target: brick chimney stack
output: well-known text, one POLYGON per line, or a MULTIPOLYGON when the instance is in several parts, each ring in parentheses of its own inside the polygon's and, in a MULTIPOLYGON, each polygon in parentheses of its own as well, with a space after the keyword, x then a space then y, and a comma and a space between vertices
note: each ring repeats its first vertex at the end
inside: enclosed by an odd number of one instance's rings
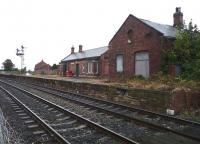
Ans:
POLYGON ((79 45, 79 52, 82 52, 83 50, 83 46, 81 45, 79 45))
POLYGON ((71 54, 72 54, 76 53, 74 51, 75 49, 73 45, 71 48, 71 54))
POLYGON ((176 27, 178 26, 183 27, 183 13, 181 11, 181 7, 176 7, 176 10, 174 14, 173 13, 174 22, 173 26, 176 27))

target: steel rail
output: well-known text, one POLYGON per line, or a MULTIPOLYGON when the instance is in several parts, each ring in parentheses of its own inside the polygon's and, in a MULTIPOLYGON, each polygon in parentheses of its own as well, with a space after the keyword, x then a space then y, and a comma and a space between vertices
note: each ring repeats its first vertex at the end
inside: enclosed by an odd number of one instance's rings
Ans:
MULTIPOLYGON (((74 102, 77 103, 90 107, 94 108, 100 111, 109 113, 121 118, 122 118, 129 121, 134 121, 140 123, 141 123, 147 126, 155 129, 167 131, 181 136, 186 137, 193 140, 198 141, 200 141, 200 137, 197 137, 190 135, 174 130, 170 128, 165 127, 160 125, 154 124, 140 119, 136 118, 126 115, 116 112, 114 112, 110 110, 105 109, 100 107, 85 103, 80 101, 65 97, 61 95, 53 93, 48 91, 42 90, 39 88, 34 88, 36 89, 53 95, 58 96, 60 97, 74 102)), ((160 116, 159 114, 158 116, 160 116)))
MULTIPOLYGON (((44 87, 44 88, 53 90, 67 94, 71 94, 77 96, 89 99, 95 101, 102 102, 107 104, 111 104, 111 105, 120 107, 125 108, 129 110, 135 111, 134 110, 141 112, 150 114, 155 116, 159 116, 163 118, 179 122, 186 124, 189 124, 193 126, 199 126, 200 128, 200 123, 198 122, 196 122, 184 119, 178 118, 171 116, 158 113, 154 112, 139 108, 137 108, 126 106, 125 105, 112 102, 103 100, 96 98, 92 98, 86 95, 80 94, 79 94, 72 92, 61 90, 49 87, 42 86, 44 87)), ((41 87, 41 86, 34 84, 30 84, 33 85, 41 87)))
POLYGON ((64 113, 68 114, 73 117, 87 124, 91 127, 95 128, 95 129, 107 134, 108 135, 114 138, 115 139, 121 140, 122 141, 126 143, 127 144, 139 144, 139 143, 128 138, 109 129, 94 122, 79 115, 64 108, 58 105, 54 104, 54 103, 44 99, 38 96, 37 95, 30 92, 28 92, 28 91, 13 85, 8 83, 1 80, 0 81, 1 82, 5 84, 15 88, 35 98, 61 111, 64 113))
POLYGON ((7 90, 4 87, 0 86, 1 89, 8 94, 10 98, 16 102, 22 107, 24 108, 24 110, 28 112, 34 120, 36 120, 47 132, 48 130, 49 135, 50 133, 52 137, 53 135, 54 137, 59 143, 66 144, 72 144, 68 141, 57 132, 43 120, 39 117, 30 109, 18 99, 11 93, 7 90))
POLYGON ((121 118, 125 119, 129 121, 134 121, 140 123, 141 123, 147 126, 155 129, 167 131, 181 136, 186 137, 193 140, 198 141, 200 141, 200 137, 197 137, 190 135, 174 130, 173 129, 162 126, 155 124, 136 118, 126 115, 116 112, 111 111, 113 110, 108 110, 100 107, 85 103, 80 101, 65 97, 61 95, 53 93, 48 91, 42 90, 38 88, 34 88, 40 91, 42 91, 53 95, 58 96, 60 97, 74 102, 77 103, 90 107, 94 108, 103 112, 106 112, 114 115, 121 118))

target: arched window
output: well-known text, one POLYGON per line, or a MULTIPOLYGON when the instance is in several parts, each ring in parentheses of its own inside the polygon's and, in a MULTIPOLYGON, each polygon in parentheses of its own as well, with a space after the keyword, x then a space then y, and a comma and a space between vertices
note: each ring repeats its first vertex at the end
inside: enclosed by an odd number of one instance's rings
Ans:
POLYGON ((133 41, 133 30, 131 29, 127 32, 128 42, 130 45, 133 41))

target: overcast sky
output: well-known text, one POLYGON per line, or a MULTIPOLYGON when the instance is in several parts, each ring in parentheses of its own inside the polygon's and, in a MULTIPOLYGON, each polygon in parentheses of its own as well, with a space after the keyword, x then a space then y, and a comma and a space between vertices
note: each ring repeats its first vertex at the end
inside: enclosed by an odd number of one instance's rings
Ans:
POLYGON ((173 14, 175 11, 175 7, 180 7, 184 15, 184 20, 188 23, 192 19, 194 23, 200 26, 200 10, 199 6, 200 4, 199 0, 0 0, 0 65, 7 58, 11 59, 16 66, 16 67, 20 68, 20 58, 16 56, 16 48, 20 48, 21 44, 28 48, 25 49, 25 66, 29 69, 33 70, 35 64, 43 60, 51 65, 55 63, 59 63, 62 59, 70 53, 71 46, 74 45, 76 51, 78 51, 78 45, 83 44, 83 50, 104 46, 108 45, 109 41, 117 31, 129 14, 132 14, 137 17, 164 24, 173 25, 173 14))

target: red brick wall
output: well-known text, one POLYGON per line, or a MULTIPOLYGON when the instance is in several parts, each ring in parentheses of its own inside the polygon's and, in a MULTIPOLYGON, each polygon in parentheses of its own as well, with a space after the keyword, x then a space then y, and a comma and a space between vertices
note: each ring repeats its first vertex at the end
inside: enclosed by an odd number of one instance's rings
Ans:
POLYGON ((40 74, 49 74, 50 70, 50 65, 47 64, 43 62, 39 62, 41 63, 36 64, 34 70, 35 73, 40 74))
POLYGON ((114 76, 123 75, 127 77, 132 76, 134 75, 135 71, 135 54, 138 52, 145 51, 149 53, 149 63, 150 75, 154 74, 160 70, 161 62, 161 47, 164 45, 161 45, 162 36, 163 35, 152 28, 148 26, 136 18, 134 16, 130 15, 113 38, 109 43, 109 48, 108 52, 109 58, 109 70, 110 76, 114 76), (116 55, 118 54, 123 54, 124 56, 124 69, 123 73, 117 73, 116 70, 116 55), (133 31, 133 38, 132 36, 133 41, 130 45, 128 42, 128 38, 127 33, 131 28, 133 31))
POLYGON ((109 74, 109 62, 108 64, 109 60, 108 53, 107 52, 101 56, 100 59, 100 70, 101 76, 108 76, 109 74))
POLYGON ((170 109, 173 109, 175 112, 176 113, 180 112, 181 110, 188 109, 192 107, 199 107, 200 101, 200 91, 196 91, 189 89, 178 89, 173 91, 173 95, 170 103, 171 105, 170 104, 170 109))
MULTIPOLYGON (((99 63, 99 67, 100 66, 99 60, 97 59, 87 59, 83 60, 75 61, 67 62, 67 71, 69 71, 69 70, 73 72, 75 75, 76 73, 76 64, 79 64, 79 74, 82 75, 95 75, 99 74, 97 73, 97 67, 96 69, 97 64, 95 63, 94 62, 95 61, 99 63), (93 68, 92 71, 94 73, 88 73, 88 62, 93 62, 93 68)), ((100 69, 98 67, 98 69, 99 71, 100 69)))

